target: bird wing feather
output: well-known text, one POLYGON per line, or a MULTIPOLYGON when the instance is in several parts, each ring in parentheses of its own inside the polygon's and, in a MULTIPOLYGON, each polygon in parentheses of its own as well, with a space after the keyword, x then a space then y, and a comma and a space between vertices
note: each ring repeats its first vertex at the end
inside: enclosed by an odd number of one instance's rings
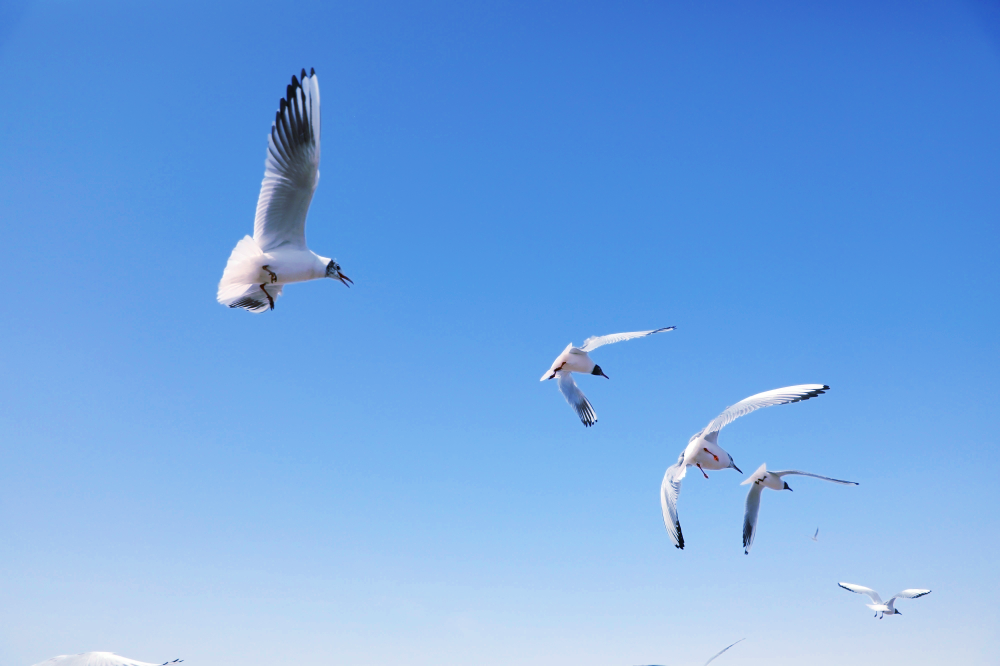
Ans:
POLYGON ((587 338, 579 349, 584 352, 590 352, 597 348, 605 345, 637 338, 673 330, 677 327, 671 326, 654 330, 618 333, 602 336, 594 336, 587 338))
POLYGON ((844 485, 859 485, 859 483, 835 479, 798 470, 785 470, 783 471, 768 471, 767 473, 774 476, 781 477, 787 475, 798 475, 810 477, 844 485))
POLYGON ((870 597, 874 604, 879 605, 883 603, 877 592, 870 588, 853 584, 840 582, 838 585, 843 588, 858 594, 864 594, 870 597))
POLYGON ((677 549, 684 549, 684 540, 679 521, 677 506, 682 480, 685 476, 687 467, 684 463, 684 453, 682 452, 677 462, 666 470, 661 486, 660 496, 662 513, 666 530, 677 549))
POLYGON ((761 494, 764 486, 757 483, 752 483, 746 498, 743 531, 743 545, 745 550, 745 554, 748 554, 754 540, 760 504, 761 494))
POLYGON ((806 384, 787 387, 772 390, 753 395, 729 407, 709 423, 702 432, 703 436, 719 431, 734 420, 753 411, 764 407, 803 401, 819 395, 828 390, 830 386, 815 384, 806 384))
POLYGON ((561 370, 556 372, 556 377, 559 389, 569 404, 575 410, 582 422, 587 428, 597 422, 597 418, 596 413, 586 397, 576 384, 570 371, 566 370, 561 370))
POLYGON ((305 223, 309 207, 319 179, 320 146, 320 97, 318 80, 313 70, 308 76, 303 68, 301 83, 295 76, 286 90, 286 97, 281 100, 269 135, 264 177, 258 200, 253 237, 264 253, 285 245, 306 250, 305 223))

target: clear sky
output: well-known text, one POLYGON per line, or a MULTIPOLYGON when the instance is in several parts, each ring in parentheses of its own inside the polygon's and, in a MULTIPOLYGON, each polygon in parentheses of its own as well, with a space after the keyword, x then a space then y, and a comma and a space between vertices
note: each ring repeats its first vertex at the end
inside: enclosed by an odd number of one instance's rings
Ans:
POLYGON ((837 665, 854 662, 995 665, 1000 648, 998 382, 1000 375, 1000 9, 985 2, 789 2, 472 3, 16 2, 0 9, 0 223, 5 290, 0 339, 0 665, 25 666, 65 653, 104 649, 154 663, 183 656, 186 666, 271 666, 275 664, 692 665, 745 636, 718 664, 837 665), (322 88, 323 162, 307 230, 311 248, 340 262, 354 289, 330 280, 287 287, 276 311, 257 316, 216 304, 215 288, 231 249, 252 227, 270 122, 292 73, 314 66, 322 88), (754 551, 742 551, 743 476, 731 471, 687 475, 679 507, 688 548, 673 549, 662 525, 658 496, 662 475, 694 433, 729 404, 762 390, 813 381, 833 388, 818 399, 756 412, 728 426, 719 440, 747 474, 763 462, 861 482, 852 488, 798 478, 793 493, 765 493, 754 551), (672 325, 675 332, 600 349, 594 356, 611 378, 579 378, 601 420, 586 430, 542 374, 565 345, 593 335, 672 325), (934 590, 881 623, 838 580, 872 586, 887 596, 910 586, 934 590))

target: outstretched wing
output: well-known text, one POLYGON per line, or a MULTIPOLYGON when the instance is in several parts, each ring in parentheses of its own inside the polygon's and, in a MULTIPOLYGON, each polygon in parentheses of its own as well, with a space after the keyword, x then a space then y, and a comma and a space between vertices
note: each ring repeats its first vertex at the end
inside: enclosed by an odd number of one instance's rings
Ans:
POLYGON ((761 495, 763 488, 762 484, 752 483, 746 499, 743 532, 743 545, 745 550, 745 554, 748 554, 753 542, 755 535, 760 503, 761 495))
POLYGON ((798 475, 810 477, 844 485, 859 485, 859 483, 835 479, 797 470, 786 470, 784 471, 768 471, 767 473, 774 476, 781 477, 787 475, 798 475))
POLYGON ((682 480, 686 474, 686 466, 684 462, 684 455, 682 451, 677 463, 667 468, 661 485, 660 498, 664 523, 668 534, 675 545, 679 549, 684 549, 684 540, 678 516, 677 505, 682 480))
POLYGON ((222 302, 230 308, 241 308, 254 313, 260 313, 274 309, 274 303, 282 292, 282 285, 266 285, 262 288, 260 285, 248 285, 245 292, 227 301, 222 302))
POLYGON ((305 229, 306 216, 319 178, 320 146, 320 98, 318 80, 313 69, 307 77, 304 68, 301 73, 301 82, 293 75, 291 84, 287 86, 285 98, 281 99, 269 136, 265 172, 258 201, 253 237, 262 251, 267 252, 284 245, 306 250, 305 229))
POLYGON ((853 592, 866 595, 870 597, 874 604, 879 605, 883 603, 877 592, 870 588, 858 585, 840 582, 838 585, 843 588, 853 592))
POLYGON ((900 598, 915 599, 929 594, 932 590, 922 589, 906 589, 893 596, 887 603, 891 603, 895 599, 900 598))
POLYGON ((597 422, 597 416, 591 405, 584 394, 578 387, 574 380, 570 371, 566 370, 561 370, 556 372, 556 377, 559 389, 569 404, 576 412, 585 426, 589 427, 597 422))
POLYGON ((830 389, 828 385, 806 384, 786 387, 760 393, 749 397, 729 407, 706 426, 702 433, 703 437, 713 432, 717 432, 737 418, 763 407, 803 401, 819 395, 830 389))
POLYGON ((706 662, 704 666, 707 666, 718 657, 726 651, 746 638, 737 641, 729 646, 728 646, 712 657, 706 662))
POLYGON ((583 344, 579 349, 584 352, 589 352, 599 347, 609 344, 633 339, 650 335, 657 333, 675 330, 675 326, 668 327, 654 330, 620 333, 602 336, 593 336, 585 340, 583 344))

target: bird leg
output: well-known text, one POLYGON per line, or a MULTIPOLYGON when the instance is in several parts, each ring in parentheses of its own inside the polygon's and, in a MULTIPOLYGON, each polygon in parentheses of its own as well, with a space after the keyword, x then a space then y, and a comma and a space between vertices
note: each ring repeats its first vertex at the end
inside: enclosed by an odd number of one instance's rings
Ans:
POLYGON ((270 283, 273 284, 277 282, 277 277, 275 273, 269 269, 269 265, 263 265, 262 268, 265 271, 270 275, 270 283))
POLYGON ((265 290, 266 282, 259 285, 260 288, 266 295, 270 305, 270 309, 273 310, 274 308, 274 301, 270 294, 265 290))
POLYGON ((712 455, 715 461, 718 462, 720 458, 716 455, 711 453, 707 448, 703 447, 703 450, 710 455, 712 455))
POLYGON ((708 479, 709 478, 707 474, 703 469, 700 464, 697 464, 698 469, 700 470, 706 479, 708 479))

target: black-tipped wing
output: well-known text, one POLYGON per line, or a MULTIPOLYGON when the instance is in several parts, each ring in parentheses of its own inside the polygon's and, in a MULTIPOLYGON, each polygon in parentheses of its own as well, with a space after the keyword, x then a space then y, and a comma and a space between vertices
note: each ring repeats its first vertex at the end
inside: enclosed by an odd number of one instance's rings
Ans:
POLYGON ((682 452, 677 462, 666 470, 661 486, 660 496, 661 502, 661 509, 666 530, 676 548, 684 549, 684 540, 680 524, 677 506, 683 478, 686 474, 686 466, 684 462, 684 455, 682 452))
POLYGON ((306 249, 305 222, 312 197, 318 183, 320 155, 320 100, 318 80, 313 70, 308 76, 303 69, 300 82, 294 75, 286 90, 286 97, 281 100, 269 135, 265 172, 258 201, 253 237, 262 251, 267 252, 283 245, 290 245, 299 249, 306 249))
POLYGON ((597 422, 597 417, 595 412, 586 397, 576 384, 570 371, 565 371, 561 370, 555 373, 559 389, 567 401, 578 415, 583 424, 588 428, 597 422))
POLYGON ((269 310, 274 309, 274 304, 282 292, 282 285, 266 285, 262 288, 258 285, 250 285, 244 294, 231 302, 225 303, 231 308, 241 308, 256 313, 261 313, 269 310))
POLYGON ((797 470, 785 470, 781 471, 768 471, 767 473, 773 476, 780 478, 786 475, 797 475, 820 479, 826 481, 844 485, 859 485, 858 482, 845 481, 797 470))
POLYGON ((844 589, 852 592, 869 596, 874 604, 878 605, 883 603, 877 592, 870 588, 858 585, 841 582, 837 584, 844 589))
POLYGON ((725 652, 732 647, 745 639, 744 638, 728 646, 712 657, 706 662, 704 666, 707 666, 713 661, 725 652))
POLYGON ((706 426, 702 433, 703 437, 713 432, 717 432, 737 418, 763 407, 804 401, 824 393, 830 387, 825 385, 808 384, 786 387, 772 390, 753 395, 729 407, 706 426))
POLYGON ((746 498, 743 531, 743 544, 745 551, 745 555, 749 553, 755 536, 757 521, 759 513, 761 494, 764 486, 757 483, 751 483, 749 492, 746 498))

